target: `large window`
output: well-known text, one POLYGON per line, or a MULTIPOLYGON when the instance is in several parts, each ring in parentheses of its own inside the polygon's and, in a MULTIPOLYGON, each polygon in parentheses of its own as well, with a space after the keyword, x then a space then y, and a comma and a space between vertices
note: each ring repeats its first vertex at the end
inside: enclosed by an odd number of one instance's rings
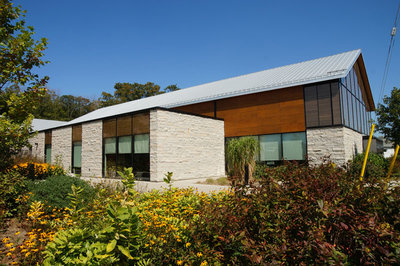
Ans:
POLYGON ((339 81, 341 99, 342 115, 342 124, 359 132, 368 135, 370 127, 370 112, 367 112, 363 94, 362 89, 364 85, 361 79, 358 79, 359 73, 359 69, 356 63, 347 76, 339 81))
POLYGON ((51 131, 46 131, 45 134, 45 161, 47 164, 51 164, 51 153, 52 133, 51 131))
POLYGON ((305 106, 306 120, 306 126, 311 127, 328 126, 337 125, 341 124, 340 100, 339 91, 338 80, 333 82, 331 82, 316 84, 308 85, 304 87, 305 106))
MULTIPOLYGON (((258 139, 260 147, 259 153, 256 157, 257 161, 265 162, 268 164, 279 164, 283 160, 295 160, 300 161, 305 160, 306 152, 306 136, 305 132, 296 132, 294 133, 272 134, 266 135, 252 136, 258 139)), ((226 140, 227 144, 231 138, 227 138, 226 140)))
POLYGON ((76 174, 81 174, 81 167, 82 167, 81 163, 82 143, 82 125, 74 125, 72 128, 72 172, 76 174))
POLYGON ((118 171, 120 171, 124 168, 133 167, 133 170, 137 179, 149 180, 150 164, 150 158, 149 154, 150 150, 149 139, 149 113, 143 113, 141 114, 131 115, 108 119, 103 121, 103 154, 104 176, 111 178, 118 178, 118 171))

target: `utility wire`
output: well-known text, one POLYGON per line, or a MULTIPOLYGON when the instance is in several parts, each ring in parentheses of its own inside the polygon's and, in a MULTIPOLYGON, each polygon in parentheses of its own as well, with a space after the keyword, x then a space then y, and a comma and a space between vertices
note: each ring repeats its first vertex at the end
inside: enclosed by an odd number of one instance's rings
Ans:
POLYGON ((380 103, 382 99, 383 96, 386 83, 389 70, 390 63, 393 49, 392 49, 394 45, 395 41, 395 37, 397 29, 398 19, 399 21, 400 2, 397 10, 395 19, 393 27, 391 33, 391 37, 388 52, 385 65, 384 72, 381 84, 380 92, 378 100, 378 103, 380 103))

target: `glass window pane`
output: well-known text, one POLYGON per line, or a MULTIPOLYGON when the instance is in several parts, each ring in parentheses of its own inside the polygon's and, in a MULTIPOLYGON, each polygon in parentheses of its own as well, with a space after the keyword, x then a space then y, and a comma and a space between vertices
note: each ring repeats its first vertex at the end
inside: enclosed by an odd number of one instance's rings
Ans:
POLYGON ((318 126, 318 109, 317 90, 317 86, 313 85, 315 86, 308 86, 304 87, 305 106, 306 118, 306 126, 309 127, 313 127, 318 126))
POLYGON ((115 154, 116 152, 116 138, 108 138, 104 139, 105 154, 115 154))
POLYGON ((341 124, 341 120, 340 101, 339 90, 339 86, 338 82, 332 82, 331 85, 332 104, 333 122, 334 126, 335 125, 341 124))
POLYGON ((260 161, 275 161, 280 160, 282 159, 281 142, 281 135, 279 134, 274 134, 272 135, 263 135, 259 136, 260 146, 260 161))
POLYGON ((124 137, 119 137, 118 142, 118 153, 121 154, 128 154, 132 153, 132 136, 122 136, 124 137))
POLYGON ((332 116, 330 88, 330 83, 325 83, 327 84, 321 84, 317 86, 318 101, 319 119, 319 126, 325 126, 332 125, 332 116))
POLYGON ((303 160, 305 159, 306 147, 306 137, 304 132, 301 132, 297 133, 290 133, 282 134, 283 156, 284 160, 303 160))
POLYGON ((45 147, 45 161, 47 164, 51 164, 51 146, 50 144, 46 144, 45 147))
POLYGON ((149 153, 149 134, 142 134, 138 135, 135 135, 134 138, 134 152, 135 154, 142 153, 149 153))
POLYGON ((73 144, 73 167, 81 167, 81 156, 82 146, 81 142, 76 142, 74 143, 73 144))

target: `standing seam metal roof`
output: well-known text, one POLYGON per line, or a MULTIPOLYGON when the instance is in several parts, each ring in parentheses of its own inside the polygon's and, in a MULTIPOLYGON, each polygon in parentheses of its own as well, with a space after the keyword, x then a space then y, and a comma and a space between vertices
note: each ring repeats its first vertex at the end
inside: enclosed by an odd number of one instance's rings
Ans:
POLYGON ((187 88, 181 90, 141 99, 115 105, 99 109, 68 122, 67 125, 96 120, 112 116, 138 111, 155 107, 162 107, 169 108, 208 101, 254 93, 268 91, 283 88, 341 78, 345 77, 351 69, 354 64, 361 53, 360 49, 339 54, 303 62, 275 68, 244 75, 187 88))

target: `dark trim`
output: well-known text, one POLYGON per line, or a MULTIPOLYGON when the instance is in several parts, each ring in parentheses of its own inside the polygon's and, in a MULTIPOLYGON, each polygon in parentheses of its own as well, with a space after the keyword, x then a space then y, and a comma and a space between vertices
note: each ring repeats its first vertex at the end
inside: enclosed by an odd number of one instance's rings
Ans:
POLYGON ((217 101, 214 100, 214 118, 217 118, 217 101))
POLYGON ((329 83, 329 91, 330 97, 331 109, 330 107, 331 111, 331 122, 332 126, 334 124, 334 120, 333 107, 332 92, 332 83, 329 83))
POLYGON ((175 113, 184 114, 199 117, 215 120, 224 121, 224 119, 220 118, 216 118, 208 116, 192 113, 178 110, 172 109, 161 107, 155 107, 148 110, 160 110, 167 111, 175 113))

